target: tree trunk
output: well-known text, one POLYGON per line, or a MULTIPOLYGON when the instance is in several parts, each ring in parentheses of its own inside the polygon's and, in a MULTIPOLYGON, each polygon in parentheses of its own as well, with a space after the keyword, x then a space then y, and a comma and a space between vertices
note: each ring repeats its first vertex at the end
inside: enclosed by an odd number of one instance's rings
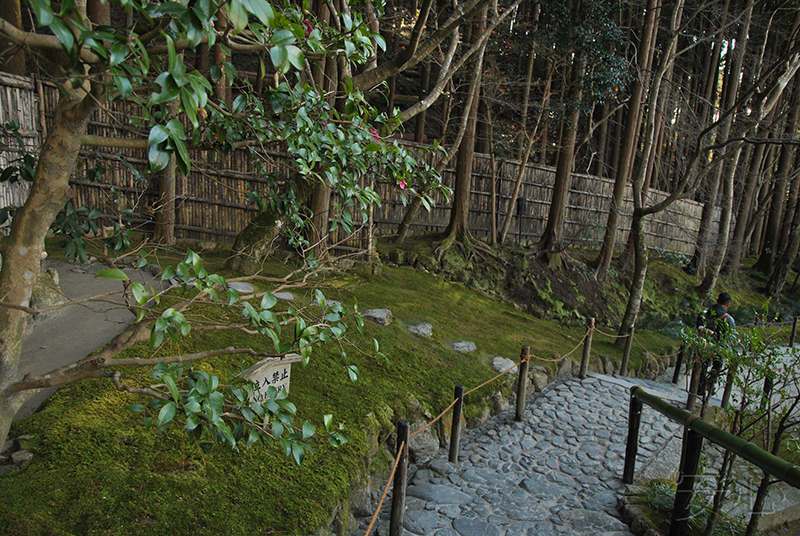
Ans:
MULTIPOLYGON (((42 146, 29 197, 22 208, 15 215, 10 234, 2 243, 2 268, 0 272, 0 294, 6 302, 28 307, 33 285, 40 271, 41 254, 44 250, 44 240, 49 227, 70 196, 69 177, 73 171, 88 120, 98 104, 97 98, 76 90, 72 95, 62 94, 47 138, 42 146)), ((19 362, 29 314, 21 310, 3 307, 0 310, 0 399, 0 443, 5 441, 13 418, 26 399, 37 391, 10 392, 7 388, 17 380, 19 362)))
POLYGON ((322 263, 327 263, 330 259, 328 252, 328 236, 331 198, 331 188, 326 184, 319 183, 316 187, 313 192, 309 201, 309 206, 312 213, 311 224, 308 235, 314 256, 322 263))
MULTIPOLYGON (((709 298, 715 288, 721 266, 727 252, 733 208, 733 202, 736 172, 742 146, 739 142, 725 149, 725 173, 722 180, 723 184, 723 190, 720 206, 721 211, 716 244, 713 255, 709 262, 707 273, 698 289, 699 296, 704 299, 709 298)), ((724 110, 733 110, 739 93, 739 74, 742 69, 752 15, 754 0, 748 0, 745 15, 741 23, 733 54, 732 74, 726 84, 726 102, 724 110)), ((719 139, 725 139, 729 137, 733 114, 721 126, 719 139)), ((744 136, 753 128, 746 127, 736 129, 744 136)), ((749 118, 745 118, 745 123, 749 125, 749 118)))
MULTIPOLYGON (((175 240, 175 219, 176 215, 175 208, 177 174, 176 155, 171 153, 167 166, 158 174, 158 187, 159 197, 156 206, 154 235, 154 239, 168 245, 173 245, 175 240)), ((170 116, 174 117, 177 111, 178 101, 173 101, 168 104, 170 116)))
POLYGON ((759 173, 767 144, 757 144, 752 152, 741 200, 738 212, 732 242, 727 257, 727 264, 728 274, 733 278, 738 277, 739 269, 742 258, 745 239, 745 232, 748 226, 748 219, 752 216, 756 191, 758 185, 759 173))
MULTIPOLYGON (((761 247, 760 256, 753 268, 758 270, 768 276, 771 272, 779 243, 781 223, 783 219, 786 192, 789 172, 796 147, 785 145, 780 148, 780 154, 773 191, 771 207, 766 226, 764 241, 761 247)), ((788 139, 795 138, 800 120, 800 90, 795 90, 792 95, 789 114, 783 136, 788 139)))
MULTIPOLYGON (((464 110, 467 119, 463 138, 460 145, 457 160, 455 174, 455 188, 449 224, 445 232, 445 239, 442 244, 443 249, 448 248, 453 242, 468 239, 470 236, 468 219, 472 180, 472 165, 474 152, 477 117, 478 99, 485 46, 482 48, 472 65, 470 78, 471 82, 467 100, 468 108, 464 110)), ((486 18, 486 13, 484 12, 479 23, 483 28, 486 18)), ((473 32, 473 37, 476 41, 478 32, 473 32)))
MULTIPOLYGON (((23 48, 8 40, 0 39, 0 55, 2 55, 0 62, 0 71, 16 75, 23 76, 27 74, 25 54, 23 48), (5 52, 9 50, 12 51, 16 50, 13 54, 9 55, 5 52)), ((0 12, 5 20, 18 29, 22 29, 21 6, 19 0, 0 0, 0 12)))
POLYGON ((177 175, 176 156, 171 153, 167 166, 158 174, 158 184, 159 196, 156 208, 155 219, 154 240, 168 245, 174 244, 176 183, 177 175))
MULTIPOLYGON (((272 210, 267 210, 262 212, 247 225, 237 236, 231 251, 231 255, 226 262, 226 267, 231 270, 245 274, 254 274, 260 271, 265 259, 276 246, 275 241, 278 235, 280 215, 272 210)), ((285 188, 294 190, 297 202, 301 204, 311 195, 318 183, 297 177, 287 180, 285 188)))
MULTIPOLYGON (((800 210, 793 210, 792 220, 787 231, 789 238, 788 242, 780 252, 774 264, 774 268, 767 284, 767 295, 778 300, 783 289, 788 271, 796 258, 800 247, 800 210)), ((795 165, 795 178, 793 182, 797 183, 800 182, 800 172, 795 165)))
POLYGON ((643 38, 639 46, 638 64, 640 76, 634 80, 621 148, 619 164, 616 170, 614 187, 609 209, 604 236, 597 262, 596 277, 601 278, 605 277, 612 261, 616 245, 620 213, 623 203, 625 188, 629 180, 638 144, 641 121, 641 108, 644 90, 645 82, 641 77, 650 72, 651 66, 653 45, 657 28, 657 15, 660 11, 660 0, 648 0, 647 12, 643 30, 643 38))
POLYGON ((563 247, 563 238, 566 209, 571 185, 580 109, 583 92, 581 81, 584 75, 586 63, 582 53, 578 51, 575 58, 573 75, 571 79, 575 82, 569 102, 572 108, 565 125, 566 131, 559 152, 554 183, 553 193, 546 226, 538 246, 545 254, 551 268, 557 269, 561 268, 561 251, 563 247))
POLYGON ((623 337, 629 333, 629 329, 634 326, 640 310, 644 292, 644 285, 648 266, 647 251, 644 241, 644 214, 641 209, 634 209, 631 227, 631 243, 633 247, 634 259, 634 267, 631 282, 631 287, 625 312, 618 334, 620 337, 615 344, 619 347, 625 343, 623 337))

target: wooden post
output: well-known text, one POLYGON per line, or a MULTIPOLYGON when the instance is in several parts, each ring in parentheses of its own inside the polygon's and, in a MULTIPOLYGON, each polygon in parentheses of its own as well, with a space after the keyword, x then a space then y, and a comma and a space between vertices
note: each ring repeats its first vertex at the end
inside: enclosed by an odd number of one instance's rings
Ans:
POLYGON ((627 371, 628 365, 632 344, 634 333, 634 328, 632 325, 629 329, 627 338, 625 344, 622 361, 620 369, 620 375, 627 376, 627 371))
POLYGON ((690 516, 690 507, 695 479, 697 475, 703 439, 701 435, 688 428, 688 422, 684 431, 683 458, 677 487, 670 528, 669 536, 683 536, 688 534, 688 524, 690 516))
POLYGON ((402 450, 399 452, 400 458, 394 479, 389 534, 391 536, 400 536, 403 531, 403 523, 407 483, 408 457, 409 423, 405 420, 399 420, 397 424, 397 447, 403 446, 402 450))
POLYGON ((524 411, 526 399, 526 390, 529 364, 530 348, 528 345, 523 345, 520 357, 521 362, 519 368, 516 406, 515 421, 521 421, 524 419, 524 411))
POLYGON ((675 384, 677 383, 680 377, 680 370, 682 365, 685 358, 686 348, 685 343, 682 343, 679 349, 672 380, 672 383, 675 384))
POLYGON ((636 457, 638 450, 638 439, 643 403, 631 393, 630 399, 629 424, 624 467, 623 471, 622 482, 626 484, 632 484, 634 475, 636 457))
POLYGON ((793 321, 792 328, 789 345, 790 348, 794 347, 797 333, 798 319, 796 315, 793 321))
POLYGON ((453 408, 453 412, 451 430, 451 438, 449 452, 449 460, 452 464, 458 462, 461 423, 463 405, 464 391, 463 385, 456 385, 454 394, 456 402, 453 408))
POLYGON ((695 409, 701 372, 701 364, 699 359, 695 360, 691 378, 689 391, 687 399, 686 410, 691 412, 695 409))
POLYGON ((585 340, 581 364, 579 377, 584 380, 587 377, 591 347, 594 325, 595 327, 595 318, 589 318, 587 324, 587 334, 585 340))
POLYGON ((721 403, 721 407, 726 410, 729 405, 730 397, 732 392, 734 381, 735 376, 738 368, 738 365, 731 363, 729 367, 726 377, 726 382, 722 397, 721 403))

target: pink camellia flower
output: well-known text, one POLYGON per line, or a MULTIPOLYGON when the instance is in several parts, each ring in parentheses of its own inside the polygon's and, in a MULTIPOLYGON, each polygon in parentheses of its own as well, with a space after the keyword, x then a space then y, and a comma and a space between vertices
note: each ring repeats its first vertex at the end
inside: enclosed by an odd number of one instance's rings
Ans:
POLYGON ((370 128, 369 131, 377 143, 377 141, 380 141, 380 137, 378 133, 374 128, 370 128))
POLYGON ((302 24, 304 25, 305 29, 305 35, 308 37, 311 33, 313 31, 313 27, 309 21, 303 19, 302 24))
POLYGON ((404 190, 406 188, 407 184, 408 183, 404 180, 398 184, 398 187, 402 190, 404 190))

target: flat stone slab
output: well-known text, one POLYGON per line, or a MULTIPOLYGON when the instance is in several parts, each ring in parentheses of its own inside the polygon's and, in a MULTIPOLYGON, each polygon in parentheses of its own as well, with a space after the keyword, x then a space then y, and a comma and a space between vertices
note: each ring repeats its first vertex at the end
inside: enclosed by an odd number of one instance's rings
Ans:
POLYGON ((276 299, 284 301, 294 301, 294 297, 292 293, 288 292, 277 292, 279 293, 274 293, 273 295, 276 299))
POLYGON ((511 374, 515 374, 518 372, 518 368, 515 362, 507 358, 498 356, 493 358, 492 363, 493 368, 496 372, 501 373, 507 371, 509 368, 514 367, 509 371, 511 374))
POLYGON ((476 344, 470 341, 461 341, 452 344, 452 348, 456 351, 460 353, 469 353, 476 350, 476 344))
POLYGON ((422 323, 414 325, 408 327, 408 330, 417 335, 421 337, 428 338, 432 336, 432 325, 426 322, 422 322, 422 323))
POLYGON ((245 282, 232 282, 228 284, 228 288, 235 290, 241 294, 250 294, 254 293, 254 288, 252 284, 245 282))
POLYGON ((630 529, 623 522, 611 516, 604 512, 581 509, 565 509, 558 513, 559 518, 566 523, 570 524, 575 532, 586 532, 595 531, 599 532, 620 531, 627 531, 630 529))
POLYGON ((452 486, 432 484, 423 484, 421 485, 409 486, 407 489, 407 494, 427 501, 432 501, 441 504, 460 504, 470 502, 473 498, 452 486))
POLYGON ((370 309, 365 311, 361 313, 363 318, 367 318, 371 320, 380 325, 386 326, 390 325, 393 321, 393 316, 392 311, 386 308, 381 308, 377 309, 370 309))
POLYGON ((453 521, 453 527, 461 536, 502 536, 499 528, 487 522, 476 519, 458 518, 453 521))

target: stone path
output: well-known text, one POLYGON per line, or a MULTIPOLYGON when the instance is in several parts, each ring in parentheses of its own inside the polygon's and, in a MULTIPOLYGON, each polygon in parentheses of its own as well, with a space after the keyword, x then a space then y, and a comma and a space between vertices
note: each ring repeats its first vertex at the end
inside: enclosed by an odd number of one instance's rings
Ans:
MULTIPOLYGON (((420 467, 410 467, 403 534, 447 536, 546 536, 556 534, 627 536, 632 534, 622 521, 617 506, 625 487, 621 482, 626 440, 630 386, 634 383, 662 397, 685 398, 685 392, 675 391, 674 386, 627 378, 593 375, 584 380, 573 379, 555 383, 527 402, 525 422, 513 422, 513 411, 495 418, 481 428, 468 431, 462 439, 458 464, 448 463, 448 451, 442 448, 434 459, 420 467)), ((646 406, 642 416, 637 471, 672 435, 681 434, 681 427, 646 406)), ((391 498, 387 499, 373 534, 388 535, 391 498)), ((363 535, 370 519, 362 519, 352 535, 363 535)))

